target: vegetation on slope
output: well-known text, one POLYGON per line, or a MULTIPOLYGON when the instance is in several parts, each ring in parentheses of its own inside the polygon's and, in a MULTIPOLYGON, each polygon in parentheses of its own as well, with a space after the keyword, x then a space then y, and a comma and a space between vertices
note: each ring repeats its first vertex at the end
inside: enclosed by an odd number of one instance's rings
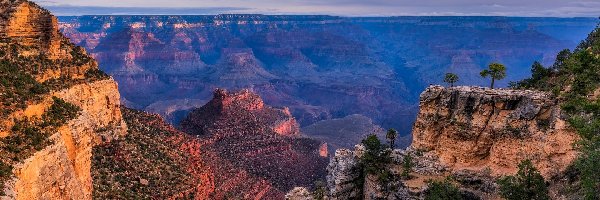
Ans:
POLYGON ((600 25, 572 52, 565 50, 560 52, 554 65, 548 68, 544 68, 538 63, 534 63, 532 70, 532 77, 522 81, 512 84, 514 88, 533 89, 551 91, 559 97, 562 103, 563 110, 567 116, 569 124, 577 131, 582 138, 578 143, 577 146, 582 153, 576 162, 575 168, 580 174, 582 192, 586 199, 596 199, 600 198, 600 193, 597 192, 600 187, 600 174, 596 172, 600 167, 600 25))
MULTIPOLYGON (((128 126, 128 134, 123 138, 107 144, 97 146, 93 148, 92 172, 93 182, 93 199, 166 199, 172 195, 185 193, 198 185, 200 180, 194 178, 185 170, 188 164, 189 154, 179 149, 177 137, 186 137, 164 123, 160 117, 142 112, 123 108, 123 117, 128 126)), ((194 197, 186 196, 192 199, 194 197)))
POLYGON ((497 181, 500 186, 500 194, 508 200, 519 200, 523 199, 538 200, 545 200, 549 199, 547 186, 543 177, 530 160, 523 160, 519 165, 519 170, 516 176, 506 176, 497 181))
POLYGON ((424 193, 424 199, 427 200, 460 200, 467 199, 463 197, 463 193, 459 190, 459 188, 452 184, 450 180, 447 179, 443 181, 432 181, 428 183, 428 188, 424 193))
POLYGON ((46 86, 38 82, 29 74, 28 74, 18 66, 3 59, 0 63, 0 100, 2 103, 2 116, 6 116, 16 110, 24 109, 29 101, 34 100, 39 100, 42 94, 48 93, 49 91, 46 86))
POLYGON ((87 64, 92 65, 93 59, 87 55, 81 47, 74 47, 70 44, 63 44, 73 49, 71 53, 72 59, 61 59, 53 60, 49 59, 43 54, 35 56, 21 56, 20 52, 29 50, 36 47, 23 46, 11 41, 9 38, 0 38, 0 93, 1 111, 0 116, 6 116, 15 111, 25 109, 29 103, 40 101, 43 95, 48 94, 50 90, 58 90, 70 87, 77 84, 107 79, 108 75, 94 67, 91 68, 86 71, 83 79, 74 79, 64 73, 62 77, 47 80, 43 82, 36 81, 36 77, 42 75, 49 70, 55 70, 69 72, 74 72, 78 70, 71 69, 87 64))

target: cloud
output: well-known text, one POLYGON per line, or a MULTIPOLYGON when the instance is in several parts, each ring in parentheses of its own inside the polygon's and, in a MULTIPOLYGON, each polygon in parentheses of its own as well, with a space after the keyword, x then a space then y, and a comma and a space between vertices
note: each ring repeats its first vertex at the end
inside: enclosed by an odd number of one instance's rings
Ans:
POLYGON ((600 13, 600 2, 587 0, 574 0, 570 1, 560 0, 445 0, 317 0, 204 0, 121 0, 117 1, 93 0, 36 0, 41 4, 49 6, 49 9, 60 15, 86 14, 90 15, 97 14, 125 13, 130 14, 204 14, 237 13, 284 14, 324 14, 346 16, 363 16, 424 15, 445 15, 488 16, 492 15, 515 16, 541 16, 564 17, 598 17, 600 13))
POLYGON ((250 10, 248 8, 228 7, 215 7, 193 8, 159 8, 137 7, 108 7, 86 6, 55 5, 44 6, 58 16, 70 16, 93 15, 212 15, 226 13, 242 13, 246 10, 250 10))

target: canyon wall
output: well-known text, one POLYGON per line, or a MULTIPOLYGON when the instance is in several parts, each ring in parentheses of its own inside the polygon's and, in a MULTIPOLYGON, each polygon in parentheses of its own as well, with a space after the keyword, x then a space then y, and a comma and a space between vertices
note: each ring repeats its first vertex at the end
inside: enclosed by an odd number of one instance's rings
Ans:
POLYGON ((431 86, 421 94, 420 111, 414 127, 412 148, 434 152, 440 157, 440 161, 446 165, 458 169, 468 168, 481 170, 489 167, 494 175, 516 174, 518 163, 525 159, 530 159, 546 178, 556 175, 565 170, 578 155, 572 144, 578 140, 578 135, 568 127, 562 118, 558 100, 548 93, 523 90, 493 89, 474 87, 460 87, 444 88, 440 86, 431 86))
MULTIPOLYGON (((22 0, 2 0, 0 4, 0 45, 3 79, 16 73, 12 81, 32 80, 23 85, 12 85, 6 81, 2 83, 3 99, 2 111, 4 118, 1 123, 2 155, 25 155, 27 158, 8 160, 3 156, 1 163, 10 165, 12 172, 8 178, 3 176, 2 199, 92 199, 91 157, 94 146, 126 134, 127 127, 122 119, 120 108, 120 96, 116 82, 108 76, 90 76, 90 72, 99 72, 95 61, 87 56, 82 48, 75 47, 58 30, 57 19, 46 10, 30 2, 22 0), (76 116, 58 127, 44 128, 31 127, 27 133, 41 131, 46 134, 41 138, 34 138, 46 145, 25 150, 21 152, 11 145, 24 143, 18 137, 16 121, 34 122, 41 119, 47 119, 55 113, 49 113, 58 99, 78 108, 76 116), (37 87, 23 90, 31 84, 37 87), (15 67, 8 72, 5 67, 15 67), (17 97, 22 99, 13 102, 17 97)), ((59 120, 68 116, 53 116, 59 120)), ((50 124, 47 120, 40 124, 50 124)))

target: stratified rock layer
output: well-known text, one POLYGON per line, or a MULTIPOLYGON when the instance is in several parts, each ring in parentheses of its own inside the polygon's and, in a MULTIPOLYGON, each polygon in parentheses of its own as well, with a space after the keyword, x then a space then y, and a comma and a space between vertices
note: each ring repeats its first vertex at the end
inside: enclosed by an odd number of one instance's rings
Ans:
POLYGON ((119 95, 116 84, 112 79, 85 84, 77 85, 71 88, 56 92, 54 95, 82 108, 82 112, 78 118, 72 120, 58 130, 55 134, 50 136, 53 143, 27 159, 14 169, 15 177, 8 190, 4 189, 12 198, 19 199, 91 199, 92 188, 91 165, 92 147, 108 140, 125 134, 126 127, 121 117, 119 95))
MULTIPOLYGON (((22 153, 23 159, 2 160, 2 164, 7 163, 12 167, 11 180, 2 185, 3 199, 92 199, 91 159, 94 146, 126 134, 127 128, 122 119, 120 108, 120 95, 115 81, 99 72, 95 61, 85 54, 84 50, 71 44, 59 31, 56 18, 46 10, 26 0, 1 0, 0 5, 0 59, 4 68, 11 67, 21 77, 14 77, 15 81, 29 77, 38 85, 37 91, 13 92, 20 87, 3 82, 1 87, 3 103, 0 107, 4 118, 0 122, 0 137, 2 141, 2 151, 6 151, 5 138, 13 136, 18 137, 14 128, 15 121, 27 119, 35 121, 48 111, 53 104, 53 96, 82 109, 77 116, 49 132, 47 138, 39 138, 39 140, 49 140, 48 144, 40 147, 33 152, 26 153, 15 151, 11 153, 22 153), (24 98, 16 104, 9 101, 19 95, 24 98), (93 76, 89 76, 91 71, 98 72, 93 76)), ((3 69, 3 76, 13 75, 3 69)), ((55 116, 62 119, 67 116, 55 116)))
POLYGON ((298 125, 286 109, 277 109, 265 106, 259 96, 246 90, 234 93, 230 93, 224 90, 216 90, 213 99, 204 106, 193 111, 182 123, 182 129, 191 134, 198 135, 210 151, 217 153, 219 157, 231 163, 237 168, 246 170, 250 175, 264 178, 269 182, 279 191, 286 192, 296 186, 310 186, 316 181, 324 178, 327 158, 320 155, 322 147, 321 142, 306 138, 298 138, 298 125))
POLYGON ((550 94, 541 92, 473 87, 460 87, 446 88, 439 86, 431 86, 421 94, 420 111, 413 132, 413 148, 433 152, 438 155, 442 163, 456 169, 482 169, 489 168, 493 175, 503 175, 516 173, 518 163, 525 159, 530 159, 542 173, 547 178, 564 171, 576 157, 577 153, 572 144, 579 139, 576 133, 568 128, 560 117, 560 110, 556 100, 550 94))

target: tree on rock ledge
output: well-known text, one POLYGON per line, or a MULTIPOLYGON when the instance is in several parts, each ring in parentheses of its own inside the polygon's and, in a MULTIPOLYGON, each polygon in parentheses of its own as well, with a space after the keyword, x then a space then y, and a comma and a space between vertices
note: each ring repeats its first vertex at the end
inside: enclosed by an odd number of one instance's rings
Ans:
POLYGON ((394 149, 395 145, 395 141, 398 135, 398 132, 394 129, 389 129, 387 132, 386 137, 389 141, 391 150, 392 149, 394 149))
POLYGON ((494 88, 494 84, 496 80, 500 80, 505 78, 506 76, 506 67, 503 65, 499 63, 491 63, 488 67, 488 69, 485 69, 479 73, 484 78, 491 77, 491 86, 492 90, 494 88))
POLYGON ((454 87, 454 83, 456 83, 459 79, 458 75, 457 75, 453 73, 446 73, 444 80, 444 82, 448 83, 449 85, 450 83, 450 87, 454 87))

